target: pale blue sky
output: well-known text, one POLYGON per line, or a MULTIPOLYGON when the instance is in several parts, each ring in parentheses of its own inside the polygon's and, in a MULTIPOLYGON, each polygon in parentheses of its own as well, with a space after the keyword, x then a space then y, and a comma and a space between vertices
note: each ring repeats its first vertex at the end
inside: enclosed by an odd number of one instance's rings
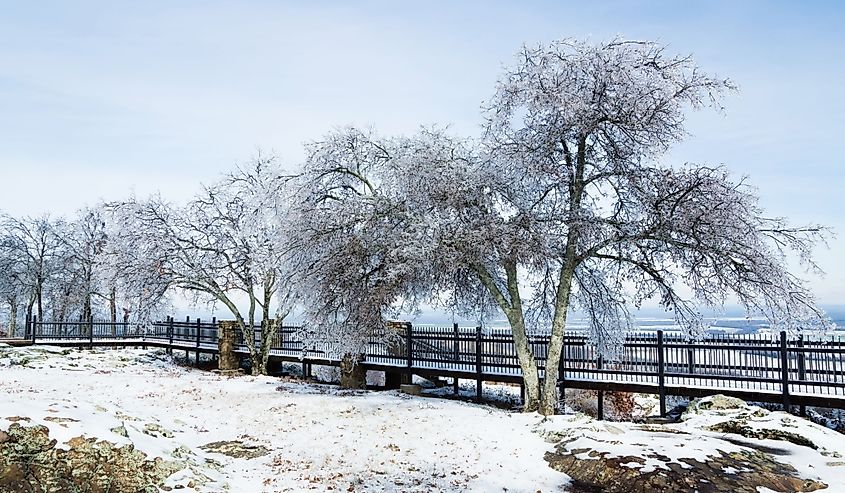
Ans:
POLYGON ((840 2, 711 1, 703 2, 420 2, 416 4, 389 2, 0 2, 0 209, 15 214, 68 213, 88 203, 160 190, 163 196, 179 201, 261 147, 294 164, 302 155, 301 144, 340 124, 374 125, 384 133, 412 132, 419 124, 448 123, 459 133, 477 133, 480 102, 490 95, 501 67, 523 42, 533 43, 568 36, 604 39, 614 36, 662 40, 679 53, 693 53, 704 69, 735 79, 742 92, 726 99, 727 114, 697 113, 689 119, 690 138, 667 159, 725 164, 737 174, 749 174, 770 214, 830 225, 840 234, 818 257, 828 277, 811 279, 824 303, 845 304, 845 225, 844 212, 845 99, 842 90, 845 73, 845 9, 840 2))

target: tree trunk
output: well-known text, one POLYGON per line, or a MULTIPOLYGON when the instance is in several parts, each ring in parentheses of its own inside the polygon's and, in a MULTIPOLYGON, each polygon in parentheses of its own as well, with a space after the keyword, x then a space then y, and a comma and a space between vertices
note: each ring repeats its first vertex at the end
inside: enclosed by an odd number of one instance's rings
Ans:
POLYGON ((557 291, 555 311, 552 323, 552 331, 548 347, 543 388, 543 393, 541 398, 540 413, 546 416, 556 414, 558 399, 558 383, 559 369, 562 353, 572 279, 572 267, 568 263, 561 273, 557 291))
POLYGON ((486 269, 476 266, 475 271, 482 283, 490 292, 507 318, 511 329, 515 348, 522 373, 526 392, 523 410, 527 412, 534 412, 539 410, 541 406, 541 395, 539 373, 535 357, 526 333, 523 311, 519 289, 516 262, 505 262, 504 266, 507 277, 507 290, 509 299, 505 298, 504 294, 498 287, 490 274, 486 269))
POLYGON ((17 299, 13 297, 9 300, 10 308, 9 331, 9 337, 15 337, 17 330, 17 314, 18 310, 17 299))
POLYGON ((250 355, 250 362, 251 372, 253 375, 260 374, 263 370, 266 374, 266 367, 263 367, 259 356, 255 341, 255 333, 254 329, 255 323, 255 314, 256 300, 250 289, 249 297, 250 301, 248 316, 248 325, 243 330, 244 340, 250 355))
MULTIPOLYGON (((272 283, 265 280, 263 289, 262 310, 261 339, 260 344, 250 350, 253 369, 253 374, 266 375, 270 352, 276 332, 276 323, 271 317, 271 308, 270 304, 273 292, 272 283)), ((251 306, 251 316, 253 316, 255 302, 251 306)))
MULTIPOLYGON (((563 345, 566 315, 564 314, 559 324, 553 323, 551 337, 549 342, 542 393, 539 412, 546 416, 555 414, 557 409, 558 397, 558 370, 560 363, 563 345)), ((566 311, 565 306, 562 310, 566 311)))
POLYGON ((267 375, 267 370, 274 327, 273 321, 268 319, 262 321, 261 339, 260 343, 250 350, 250 354, 252 370, 252 375, 267 375))
POLYGON ((35 328, 31 326, 33 311, 35 301, 35 297, 34 292, 30 295, 30 299, 27 305, 27 310, 26 314, 27 318, 27 322, 25 328, 24 338, 27 339, 31 337, 31 332, 35 330, 35 328), (25 330, 29 327, 29 331, 25 330))
MULTIPOLYGON (((561 271, 559 277, 555 302, 555 311, 552 323, 552 332, 549 344, 546 363, 546 373, 544 381, 540 412, 545 415, 550 415, 556 412, 558 399, 557 393, 559 369, 563 347, 565 330, 573 277, 578 263, 577 256, 577 245, 579 238, 577 223, 572 223, 567 233, 567 242, 561 271)), ((584 184, 584 172, 586 155, 585 143, 582 139, 578 145, 578 153, 575 177, 570 198, 569 210, 571 214, 577 214, 580 210, 584 184)))
POLYGON ((54 318, 54 321, 56 318, 58 322, 64 322, 66 317, 66 305, 64 301, 60 304, 60 306, 57 317, 54 318))
POLYGON ((37 313, 38 321, 41 322, 43 321, 43 317, 42 294, 43 296, 41 282, 40 280, 36 288, 36 293, 37 313))
POLYGON ((257 374, 266 375, 270 352, 275 332, 275 322, 271 319, 267 318, 262 323, 262 339, 258 349, 258 354, 255 356, 259 363, 257 374))
POLYGON ((109 303, 110 319, 113 324, 117 322, 117 310, 116 291, 116 287, 112 286, 109 297, 109 303))
POLYGON ((347 354, 342 357, 340 368, 341 372, 340 381, 341 388, 348 389, 366 389, 366 371, 361 363, 365 360, 363 355, 355 355, 347 354))
POLYGON ((92 321, 93 317, 92 308, 91 296, 89 292, 85 298, 82 317, 82 320, 87 328, 86 335, 91 336, 93 333, 93 326, 92 321))
POLYGON ((525 400, 523 408, 523 412, 534 412, 539 410, 540 406, 540 386, 539 373, 534 354, 527 336, 523 317, 521 311, 513 316, 508 317, 511 328, 514 344, 523 376, 525 391, 525 400))
POLYGON ((515 348, 523 375, 523 380, 525 391, 525 400, 523 408, 523 412, 534 412, 539 410, 541 399, 539 373, 534 353, 527 336, 525 325, 523 308, 521 302, 521 295, 519 289, 517 267, 515 262, 510 261, 504 263, 507 280, 507 288, 510 299, 510 309, 505 312, 510 324, 515 348))

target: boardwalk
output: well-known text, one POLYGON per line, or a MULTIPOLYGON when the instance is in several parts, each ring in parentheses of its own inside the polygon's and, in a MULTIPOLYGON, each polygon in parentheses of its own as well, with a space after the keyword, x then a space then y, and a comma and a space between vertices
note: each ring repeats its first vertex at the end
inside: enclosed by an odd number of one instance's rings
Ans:
MULTIPOLYGON (((650 393, 660 395, 663 414, 667 395, 693 397, 721 393, 749 400, 801 406, 813 406, 845 409, 845 348, 842 335, 789 337, 785 334, 710 335, 698 340, 689 340, 676 333, 657 332, 629 333, 619 354, 612 360, 605 361, 590 341, 580 333, 567 333, 563 361, 554 375, 561 388, 650 393)), ((412 326, 408 324, 391 329, 380 340, 369 344, 364 365, 367 369, 424 376, 476 380, 479 396, 482 381, 523 383, 511 335, 508 330, 459 327, 412 326)), ((161 347, 194 353, 198 362, 200 353, 215 354, 217 350, 217 323, 194 320, 177 321, 170 319, 144 328, 128 324, 103 322, 32 322, 32 340, 37 344, 104 346, 124 345, 161 347)), ((339 360, 330 357, 319 347, 305 347, 299 327, 285 326, 277 329, 272 345, 271 360, 297 362, 307 365, 339 365, 339 360)), ((533 348, 543 377, 548 336, 539 335, 532 338, 533 348)), ((255 328, 256 338, 260 339, 260 328, 255 328)), ((242 343, 237 351, 247 353, 242 343)))

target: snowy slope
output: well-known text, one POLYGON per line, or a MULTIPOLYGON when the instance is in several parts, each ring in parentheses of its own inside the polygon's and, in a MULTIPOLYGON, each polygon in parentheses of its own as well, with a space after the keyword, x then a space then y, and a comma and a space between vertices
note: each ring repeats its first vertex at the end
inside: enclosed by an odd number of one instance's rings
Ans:
MULTIPOLYGON (((60 441, 83 434, 120 442, 125 439, 108 430, 123 422, 137 448, 166 458, 173 450, 185 445, 203 459, 209 456, 224 466, 218 471, 204 471, 219 482, 206 485, 205 491, 218 491, 225 482, 235 491, 300 491, 308 489, 354 491, 504 491, 560 491, 567 477, 547 467, 541 456, 552 447, 530 429, 540 421, 540 416, 512 414, 481 406, 428 398, 413 398, 394 392, 344 392, 330 386, 304 384, 267 377, 222 378, 210 373, 172 366, 162 354, 137 350, 74 352, 20 365, 0 356, 0 391, 8 397, 0 400, 0 430, 9 427, 3 416, 29 416, 33 423, 46 424, 60 441), (271 454, 257 459, 235 459, 198 450, 200 445, 223 440, 242 440, 271 448, 271 454), (173 438, 153 437, 140 431, 150 422, 173 433, 173 438), (79 420, 60 424, 43 418, 56 415, 79 420)), ((35 348, 25 353, 40 353, 47 348, 35 348)))
POLYGON ((512 413, 474 404, 388 392, 351 392, 327 385, 308 384, 273 377, 224 377, 175 365, 161 351, 111 350, 81 351, 41 347, 0 351, 0 430, 6 429, 17 415, 47 426, 60 443, 74 436, 94 436, 117 443, 132 442, 138 449, 155 456, 186 459, 190 467, 170 479, 169 485, 194 486, 180 491, 274 492, 279 491, 567 491, 568 477, 548 467, 542 456, 565 437, 571 449, 587 448, 622 456, 647 456, 643 470, 666 467, 666 463, 652 459, 655 453, 672 461, 686 457, 704 460, 716 451, 730 452, 743 449, 742 438, 707 430, 715 424, 732 419, 745 418, 751 427, 779 427, 807 437, 819 446, 816 450, 782 441, 756 440, 761 444, 786 451, 776 459, 792 464, 805 478, 820 479, 830 485, 829 491, 845 491, 845 443, 836 432, 782 413, 768 413, 753 407, 690 414, 684 422, 661 427, 629 423, 600 423, 581 415, 556 416, 545 420, 540 415, 512 413), (268 448, 269 454, 252 459, 236 458, 201 450, 199 446, 218 441, 239 441, 268 448), (128 437, 114 431, 122 425, 128 437))

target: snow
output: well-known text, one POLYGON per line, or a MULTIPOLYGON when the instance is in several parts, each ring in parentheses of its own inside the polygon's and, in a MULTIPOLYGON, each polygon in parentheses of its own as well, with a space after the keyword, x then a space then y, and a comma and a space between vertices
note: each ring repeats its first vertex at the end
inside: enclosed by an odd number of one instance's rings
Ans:
MULTIPOLYGON (((181 485, 183 491, 329 491, 567 491, 568 477, 549 468, 542 456, 563 439, 568 450, 587 449, 617 457, 632 457, 623 465, 646 472, 664 468, 685 458, 704 461, 720 452, 747 450, 753 443, 782 450, 774 459, 790 463, 804 477, 828 482, 831 491, 845 491, 845 470, 840 458, 845 453, 840 434, 796 417, 749 406, 736 410, 688 413, 682 422, 666 425, 600 422, 578 413, 547 418, 453 400, 412 396, 393 391, 344 391, 335 386, 275 377, 227 377, 180 366, 160 350, 75 350, 38 346, 0 350, 0 430, 7 428, 18 415, 48 427, 61 446, 73 436, 97 437, 119 444, 130 443, 150 456, 186 460, 188 467, 168 478, 167 486, 181 485), (782 441, 755 440, 708 431, 713 424, 745 416, 750 427, 784 429, 812 440, 820 449, 814 450, 782 441), (254 459, 236 458, 204 451, 199 446, 218 441, 237 441, 267 447, 271 453, 254 459), (128 438, 114 431, 124 426, 128 438)), ((504 387, 485 389, 491 395, 506 396, 517 389, 504 387)))
MULTIPOLYGON (((504 412, 485 406, 431 398, 417 398, 394 392, 343 391, 334 386, 303 383, 271 377, 225 377, 173 365, 162 352, 138 350, 60 350, 38 347, 18 350, 12 357, 0 355, 0 391, 7 395, 0 403, 0 417, 28 416, 35 423, 45 425, 60 442, 79 435, 94 436, 118 443, 134 442, 135 447, 151 455, 172 459, 172 452, 182 446, 191 450, 198 465, 210 457, 222 465, 221 470, 203 469, 202 473, 216 480, 194 491, 218 491, 225 484, 237 491, 301 491, 307 489, 369 491, 502 491, 560 491, 569 478, 547 467, 542 455, 553 447, 531 430, 543 417, 504 412), (271 448, 271 454, 255 459, 236 459, 199 450, 198 446, 221 440, 241 440, 271 448), (150 422, 172 432, 173 438, 146 435, 142 430, 150 422), (128 439, 109 430, 122 424, 128 429, 128 439), (64 424, 44 419, 51 416, 80 420, 64 424), (27 366, 10 362, 29 358, 27 366)), ((0 418, 0 429, 6 429, 11 422, 0 418)), ((185 472, 170 481, 186 479, 185 472)))

